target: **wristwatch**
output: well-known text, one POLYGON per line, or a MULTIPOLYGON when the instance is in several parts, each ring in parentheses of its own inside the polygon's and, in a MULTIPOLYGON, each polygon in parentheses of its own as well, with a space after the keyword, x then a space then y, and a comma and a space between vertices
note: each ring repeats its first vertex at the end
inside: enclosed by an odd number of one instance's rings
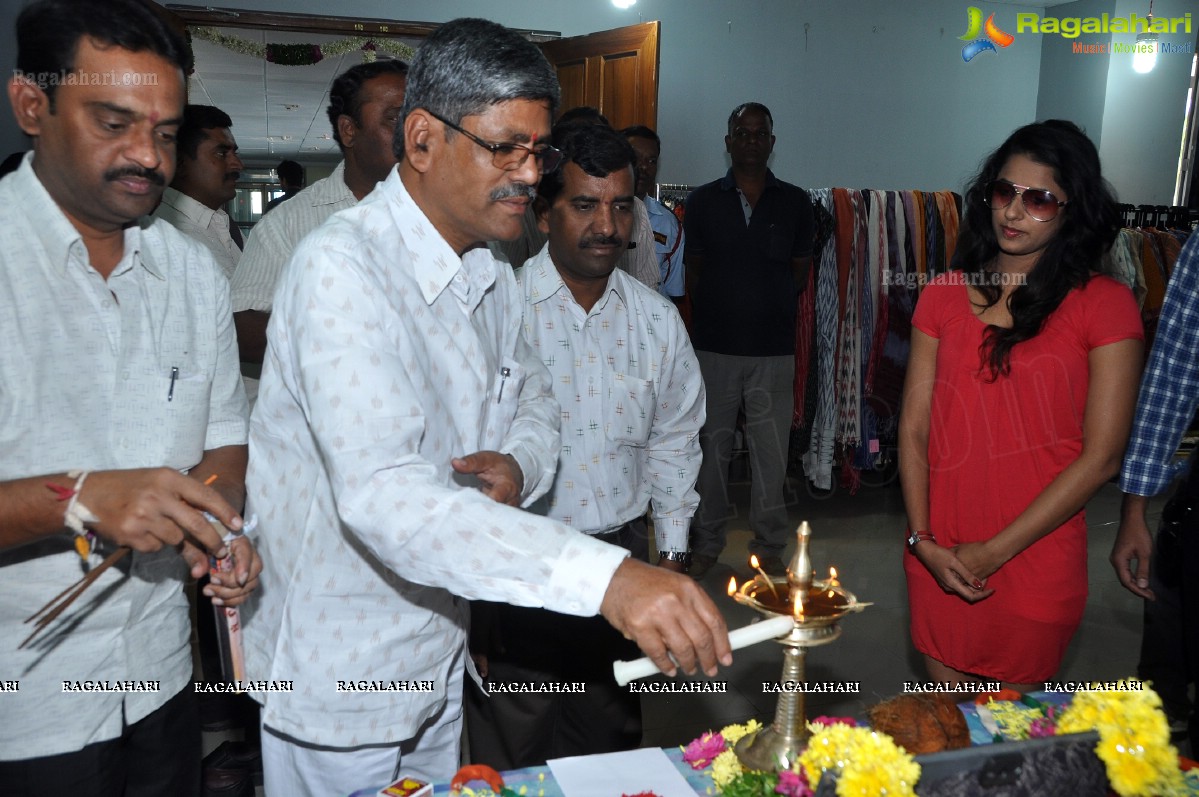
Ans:
POLYGON ((936 544, 937 542, 935 536, 928 532, 914 531, 910 530, 906 540, 907 545, 910 551, 914 551, 915 546, 920 542, 925 541, 930 541, 936 544))
POLYGON ((684 571, 689 570, 692 559, 692 555, 690 551, 680 551, 671 549, 670 551, 663 551, 659 553, 659 563, 664 560, 679 562, 682 564, 684 571))

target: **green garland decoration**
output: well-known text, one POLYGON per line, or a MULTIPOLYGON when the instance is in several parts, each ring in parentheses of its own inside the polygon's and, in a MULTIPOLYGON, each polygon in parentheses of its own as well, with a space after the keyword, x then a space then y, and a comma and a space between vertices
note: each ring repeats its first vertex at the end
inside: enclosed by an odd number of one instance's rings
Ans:
POLYGON ((262 59, 272 63, 290 66, 304 66, 316 64, 327 57, 337 57, 356 51, 362 51, 364 63, 377 60, 377 53, 381 51, 394 57, 410 61, 415 54, 415 50, 410 46, 394 39, 376 39, 365 37, 349 37, 324 44, 262 44, 236 35, 224 34, 214 27, 197 27, 189 29, 193 37, 219 46, 233 52, 262 59))

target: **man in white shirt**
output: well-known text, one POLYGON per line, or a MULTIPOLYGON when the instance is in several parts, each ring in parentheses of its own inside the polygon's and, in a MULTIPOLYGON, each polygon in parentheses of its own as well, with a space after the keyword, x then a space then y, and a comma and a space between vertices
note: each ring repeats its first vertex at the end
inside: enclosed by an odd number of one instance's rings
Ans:
MULTIPOLYGON (((659 282, 658 260, 654 248, 653 231, 646 206, 639 198, 634 201, 634 226, 626 250, 622 252, 617 264, 619 268, 652 289, 657 289, 659 282)), ((514 240, 491 242, 492 249, 500 258, 508 261, 514 268, 518 268, 543 248, 546 241, 546 235, 538 227, 536 216, 530 208, 522 220, 522 233, 514 240)), ((554 125, 554 135, 578 125, 601 125, 610 127, 609 121, 597 108, 590 106, 578 106, 563 112, 554 125)))
POLYGON ((205 249, 164 222, 145 219, 174 171, 175 134, 183 113, 185 43, 136 0, 48 0, 25 7, 17 21, 18 69, 7 86, 16 121, 33 142, 33 152, 0 186, 0 412, 0 671, 20 685, 0 698, 0 790, 6 795, 198 795, 200 780, 200 733, 191 681, 190 618, 182 584, 208 571, 208 553, 236 555, 235 579, 205 589, 215 599, 236 606, 255 585, 260 562, 244 537, 227 545, 201 512, 209 512, 225 527, 239 530, 246 454, 246 408, 238 373, 227 286, 205 249), (17 647, 32 629, 24 620, 122 545, 134 550, 108 569, 27 647, 17 647))
POLYGON ((243 163, 237 154, 237 145, 231 132, 232 119, 220 109, 205 105, 187 105, 177 141, 178 166, 174 180, 164 193, 162 200, 154 215, 169 222, 181 231, 204 244, 211 252, 227 279, 232 279, 242 252, 241 234, 224 209, 224 205, 234 198, 243 163))
POLYGON ((353 206, 385 179, 396 163, 391 144, 403 100, 408 65, 399 60, 381 60, 353 66, 335 79, 330 89, 330 102, 327 112, 344 159, 328 177, 321 179, 255 224, 232 281, 232 300, 247 397, 252 407, 256 399, 272 302, 279 276, 299 241, 335 213, 353 206))
MULTIPOLYGON (((561 412, 562 439, 557 472, 543 511, 550 517, 629 551, 642 562, 650 555, 644 514, 652 507, 659 565, 680 572, 685 570, 689 523, 699 501, 694 486, 700 463, 699 432, 705 417, 705 395, 698 365, 680 317, 669 301, 615 267, 634 225, 634 151, 622 135, 605 126, 584 126, 562 136, 563 166, 541 179, 535 204, 540 225, 549 242, 515 274, 522 298, 524 339, 547 367, 561 412)), ((485 655, 489 679, 483 693, 468 691, 468 729, 473 760, 502 770, 542 764, 546 759, 632 749, 641 742, 640 696, 615 685, 611 661, 638 656, 636 647, 599 617, 570 617, 536 608, 479 603, 472 626, 472 653, 485 655), (585 682, 584 693, 522 692, 508 689, 512 684, 585 682)))
POLYGON ((684 576, 627 558, 627 552, 515 507, 537 500, 550 486, 557 457, 559 413, 546 370, 521 337, 520 299, 512 272, 482 242, 515 237, 543 169, 556 166, 558 152, 545 144, 559 91, 555 74, 538 49, 518 34, 486 20, 456 20, 428 36, 412 63, 396 145, 401 164, 369 197, 333 217, 301 243, 285 270, 275 298, 259 399, 252 423, 248 499, 262 521, 257 534, 267 566, 258 602, 246 625, 249 677, 294 680, 294 692, 262 694, 264 775, 268 794, 327 795, 385 783, 399 771, 433 781, 448 779, 458 766, 467 605, 460 597, 506 601, 584 616, 600 613, 671 673, 732 663, 723 619, 707 595, 684 576))
POLYGON ((658 286, 659 292, 677 304, 682 300, 685 292, 685 274, 684 263, 685 239, 682 226, 672 211, 649 193, 655 189, 661 148, 659 136, 650 128, 643 125, 636 125, 620 131, 629 141, 636 153, 636 194, 645 204, 653 234, 655 251, 659 262, 660 280, 658 286))

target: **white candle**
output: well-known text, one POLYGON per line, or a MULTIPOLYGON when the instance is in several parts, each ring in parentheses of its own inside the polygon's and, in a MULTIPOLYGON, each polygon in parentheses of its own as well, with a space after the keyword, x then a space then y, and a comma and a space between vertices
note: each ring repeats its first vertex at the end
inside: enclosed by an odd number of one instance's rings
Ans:
MULTIPOLYGON (((734 630, 729 633, 730 646, 734 651, 766 640, 779 638, 790 632, 794 626, 793 617, 786 615, 781 615, 734 630)), ((624 686, 632 680, 649 676, 661 671, 649 658, 644 657, 633 661, 614 661, 613 666, 614 676, 619 686, 624 686)))

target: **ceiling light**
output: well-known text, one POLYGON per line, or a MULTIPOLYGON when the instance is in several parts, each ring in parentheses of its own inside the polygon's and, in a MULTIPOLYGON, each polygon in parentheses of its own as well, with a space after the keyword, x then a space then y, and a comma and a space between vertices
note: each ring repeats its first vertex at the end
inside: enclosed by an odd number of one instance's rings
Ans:
POLYGON ((1152 30, 1153 22, 1153 1, 1150 0, 1149 11, 1147 18, 1147 30, 1137 35, 1135 41, 1132 66, 1136 72, 1144 74, 1150 72, 1156 64, 1158 47, 1158 34, 1152 30))
POLYGON ((636 3, 636 0, 612 0, 613 5, 621 9, 626 9, 630 7, 636 3))

